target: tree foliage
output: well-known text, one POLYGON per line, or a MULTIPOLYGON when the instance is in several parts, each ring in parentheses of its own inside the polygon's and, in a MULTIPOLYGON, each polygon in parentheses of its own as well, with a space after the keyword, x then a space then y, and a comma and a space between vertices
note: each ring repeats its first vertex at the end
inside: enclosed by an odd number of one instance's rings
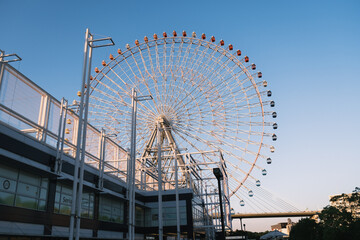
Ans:
POLYGON ((316 240, 321 239, 322 231, 322 230, 317 223, 313 219, 305 218, 306 219, 301 219, 296 225, 292 227, 290 234, 290 239, 301 240, 316 240))
POLYGON ((330 201, 337 201, 336 207, 332 206, 326 206, 319 215, 320 222, 318 223, 311 219, 301 219, 292 229, 290 233, 290 240, 336 240, 340 239, 345 240, 351 240, 360 239, 360 220, 359 216, 360 202, 360 194, 357 192, 351 195, 345 194, 333 197, 330 201))

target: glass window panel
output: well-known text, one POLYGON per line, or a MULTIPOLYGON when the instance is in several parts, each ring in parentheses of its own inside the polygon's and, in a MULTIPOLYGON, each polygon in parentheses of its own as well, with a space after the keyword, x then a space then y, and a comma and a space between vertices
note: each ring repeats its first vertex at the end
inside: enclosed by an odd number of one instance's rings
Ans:
POLYGON ((176 212, 175 214, 173 213, 169 214, 164 214, 164 218, 167 219, 176 219, 176 212))
POLYGON ((0 191, 0 204, 3 204, 13 206, 14 202, 14 198, 15 196, 14 194, 0 191))
POLYGON ((173 208, 164 208, 164 213, 176 213, 176 208, 172 207, 173 208))
POLYGON ((118 208, 112 208, 112 215, 116 217, 119 217, 121 214, 121 210, 118 208))
POLYGON ((54 206, 54 213, 59 213, 59 208, 60 210, 59 206, 59 203, 55 203, 54 206))
POLYGON ((15 206, 20 207, 28 208, 33 209, 37 209, 37 199, 28 197, 22 196, 17 195, 16 198, 15 206))
POLYGON ((60 106, 59 106, 52 101, 51 100, 49 112, 48 127, 47 127, 49 131, 56 134, 58 133, 60 113, 60 106))
POLYGON ((41 187, 46 188, 47 190, 48 186, 48 178, 42 178, 41 183, 41 187))
POLYGON ((94 215, 93 214, 93 210, 92 212, 90 209, 88 218, 93 219, 94 215))
POLYGON ((101 212, 99 214, 100 219, 105 221, 109 221, 111 217, 111 213, 110 209, 111 211, 110 207, 108 208, 104 207, 106 208, 103 207, 101 210, 101 212))
POLYGON ((30 184, 37 186, 40 186, 40 182, 41 178, 39 176, 22 171, 20 171, 19 180, 19 181, 30 184))
POLYGON ((15 192, 16 190, 16 181, 14 180, 10 180, 12 179, 0 177, 0 190, 2 190, 10 192, 15 192))
POLYGON ((114 217, 114 222, 121 223, 123 223, 123 218, 119 216, 115 218, 114 217))
POLYGON ((135 212, 135 220, 136 220, 135 222, 136 226, 144 226, 144 209, 143 209, 140 207, 136 207, 135 212))
POLYGON ((101 210, 100 208, 101 213, 107 216, 111 216, 111 206, 105 205, 101 206, 101 210))
POLYGON ((158 208, 152 208, 151 211, 152 214, 157 214, 158 212, 158 208))
POLYGON ((47 198, 47 189, 43 188, 41 188, 40 193, 40 199, 46 200, 47 198))
POLYGON ((84 208, 88 209, 89 207, 89 198, 82 198, 82 202, 81 207, 84 208))
POLYGON ((71 205, 72 203, 72 196, 64 194, 61 195, 60 204, 63 205, 61 204, 66 204, 71 205))
POLYGON ((186 208, 184 205, 183 207, 179 207, 179 211, 182 213, 186 213, 186 208))
POLYGON ((5 178, 10 179, 17 180, 18 171, 17 169, 11 168, 5 165, 0 164, 0 176, 5 178))
POLYGON ((59 213, 61 214, 70 215, 71 210, 71 206, 69 205, 62 204, 60 205, 60 209, 59 213))
POLYGON ((46 201, 40 200, 39 203, 38 209, 44 211, 46 210, 46 201))
POLYGON ((111 200, 107 198, 103 197, 101 197, 100 200, 100 204, 105 206, 106 205, 112 206, 111 205, 111 200))
POLYGON ((176 225, 176 220, 164 220, 164 225, 167 226, 172 226, 176 225))
POLYGON ((63 184, 62 189, 61 191, 63 191, 61 192, 69 195, 72 195, 72 188, 71 188, 67 186, 64 186, 63 184))
POLYGON ((40 108, 41 99, 42 97, 40 93, 35 89, 26 84, 25 82, 20 80, 22 78, 11 70, 7 69, 4 73, 2 81, 2 89, 0 98, 0 102, 6 106, 37 123, 39 114, 40 108))
POLYGON ((60 192, 56 192, 55 197, 55 202, 59 203, 60 201, 60 192))
POLYGON ((26 195, 26 196, 35 197, 33 198, 38 197, 39 192, 39 188, 32 185, 27 184, 23 183, 20 182, 18 185, 17 194, 26 195))
MULTIPOLYGON (((125 222, 124 221, 123 202, 120 200, 112 199, 107 197, 101 196, 100 198, 99 215, 99 219, 104 221, 108 221, 121 223, 125 222)), ((90 205, 93 206, 93 199, 90 205)), ((94 196, 90 194, 91 198, 94 196)), ((89 210, 92 212, 93 210, 94 209, 89 210)))
POLYGON ((181 218, 180 221, 181 226, 182 225, 186 225, 187 223, 187 219, 185 218, 181 218))
POLYGON ((89 218, 89 213, 88 209, 83 209, 82 207, 81 212, 81 217, 89 218))

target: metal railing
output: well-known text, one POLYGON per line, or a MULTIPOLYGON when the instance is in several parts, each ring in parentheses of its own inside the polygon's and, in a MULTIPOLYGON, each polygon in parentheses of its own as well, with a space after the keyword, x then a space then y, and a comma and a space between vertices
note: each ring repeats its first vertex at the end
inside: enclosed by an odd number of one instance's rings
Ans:
MULTIPOLYGON (((48 146, 59 150, 58 141, 63 142, 63 153, 74 159, 76 151, 78 116, 76 112, 76 105, 70 106, 59 101, 7 63, 0 63, 0 121, 5 124, 14 128, 48 146), (66 118, 61 119, 61 114, 65 114, 66 118), (62 126, 64 134, 59 130, 62 126)), ((125 181, 126 177, 127 162, 119 160, 127 157, 127 152, 103 133, 89 124, 88 123, 87 131, 86 154, 85 163, 97 169, 102 170, 104 174, 109 174, 125 181)))

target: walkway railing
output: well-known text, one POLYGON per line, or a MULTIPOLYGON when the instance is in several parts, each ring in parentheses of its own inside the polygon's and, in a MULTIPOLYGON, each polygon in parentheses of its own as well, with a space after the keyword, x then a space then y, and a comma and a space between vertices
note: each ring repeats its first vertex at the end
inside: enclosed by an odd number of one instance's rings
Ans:
MULTIPOLYGON (((61 103, 47 92, 19 72, 7 63, 0 63, 0 121, 24 133, 53 148, 57 149, 59 127, 61 123, 60 119, 61 103)), ((101 158, 107 160, 104 165, 104 173, 110 174, 126 181, 126 161, 119 161, 127 157, 127 152, 108 137, 92 126, 88 124, 87 133, 86 152, 85 163, 100 170, 101 158)), ((75 157, 78 116, 75 109, 66 108, 64 109, 67 113, 65 128, 63 153, 71 157, 75 157)))

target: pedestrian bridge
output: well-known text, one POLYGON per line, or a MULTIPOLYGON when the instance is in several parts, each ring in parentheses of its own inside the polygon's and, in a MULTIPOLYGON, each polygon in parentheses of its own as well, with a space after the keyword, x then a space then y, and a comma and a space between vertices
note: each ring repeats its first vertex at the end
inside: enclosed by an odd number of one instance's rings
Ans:
POLYGON ((264 213, 236 213, 231 215, 232 219, 239 218, 243 219, 244 218, 267 218, 286 217, 311 217, 315 215, 319 214, 320 211, 301 211, 299 212, 284 212, 264 213))

